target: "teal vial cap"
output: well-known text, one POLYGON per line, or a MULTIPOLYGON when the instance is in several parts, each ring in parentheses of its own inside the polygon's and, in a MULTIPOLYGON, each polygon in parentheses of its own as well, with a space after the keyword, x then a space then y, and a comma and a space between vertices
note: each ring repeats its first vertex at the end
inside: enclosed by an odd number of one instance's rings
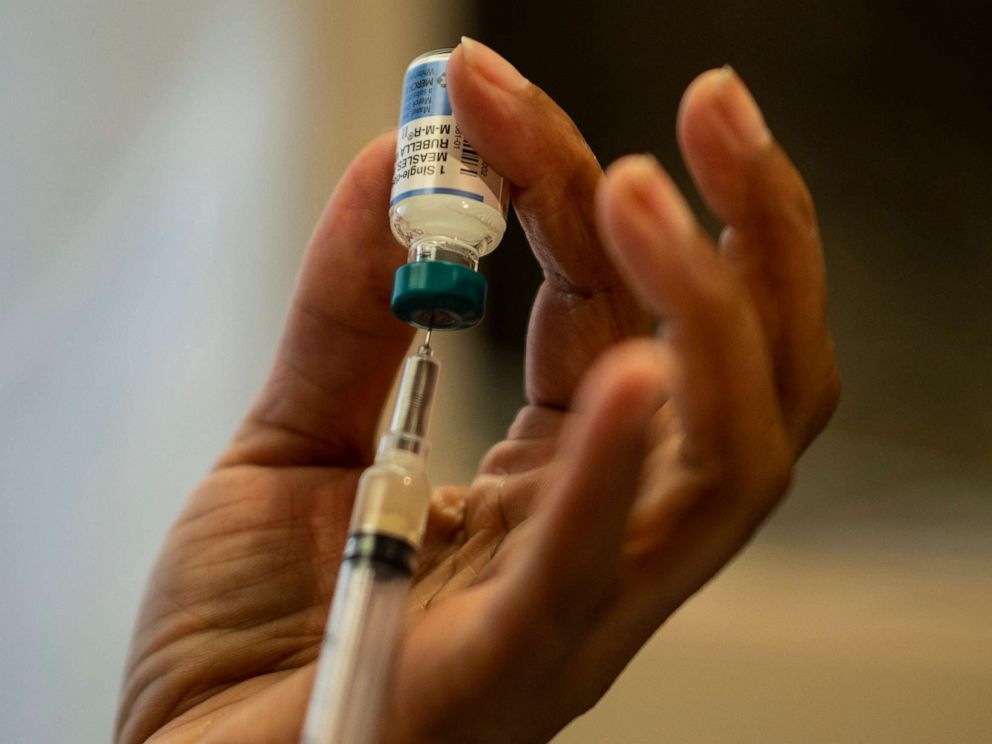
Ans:
POLYGON ((479 273, 465 266, 446 261, 430 260, 405 264, 396 271, 391 302, 392 311, 400 319, 409 324, 425 329, 430 328, 455 330, 468 328, 480 323, 484 313, 487 285, 486 279, 479 273))

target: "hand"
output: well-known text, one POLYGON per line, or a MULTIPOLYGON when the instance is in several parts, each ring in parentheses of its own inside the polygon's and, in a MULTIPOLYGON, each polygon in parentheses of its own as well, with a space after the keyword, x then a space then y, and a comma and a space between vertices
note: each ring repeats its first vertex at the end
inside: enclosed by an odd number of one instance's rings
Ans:
MULTIPOLYGON (((447 74, 456 117, 479 152, 513 184, 513 204, 546 275, 533 312, 528 341, 525 405, 504 441, 491 448, 471 485, 438 488, 398 657, 383 736, 384 742, 543 742, 596 701, 659 625, 738 551, 787 489, 792 464, 832 414, 838 395, 838 379, 825 314, 824 269, 811 200, 798 174, 770 135, 743 84, 729 69, 707 72, 690 85, 679 113, 678 134, 687 165, 703 198, 727 227, 714 247, 661 167, 644 156, 624 158, 603 174, 571 121, 548 97, 482 45, 466 41, 453 54, 447 74), (649 337, 655 315, 662 319, 662 334, 649 337)), ((119 722, 119 742, 295 742, 300 733, 358 476, 370 461, 376 420, 413 332, 392 317, 387 304, 392 274, 405 255, 389 233, 386 216, 394 142, 389 134, 368 145, 343 178, 314 233, 271 377, 227 451, 179 516, 154 570, 134 637, 119 722)))

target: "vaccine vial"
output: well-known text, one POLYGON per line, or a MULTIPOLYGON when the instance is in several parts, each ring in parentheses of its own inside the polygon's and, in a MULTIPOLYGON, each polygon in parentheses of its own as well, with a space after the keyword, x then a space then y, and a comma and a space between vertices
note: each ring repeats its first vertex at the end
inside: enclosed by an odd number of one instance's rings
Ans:
POLYGON ((453 116, 447 92, 446 70, 452 49, 423 53, 411 62, 404 77, 396 155, 389 210, 390 226, 395 237, 408 249, 408 263, 396 271, 391 304, 395 316, 420 328, 459 329, 474 326, 481 320, 485 308, 486 280, 478 271, 479 259, 496 248, 505 231, 509 191, 502 177, 483 161, 465 138, 453 116))

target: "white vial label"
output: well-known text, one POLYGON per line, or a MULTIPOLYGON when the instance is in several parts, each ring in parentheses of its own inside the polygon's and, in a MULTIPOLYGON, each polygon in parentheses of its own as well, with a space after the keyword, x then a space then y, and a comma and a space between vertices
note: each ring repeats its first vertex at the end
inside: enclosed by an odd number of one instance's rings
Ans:
POLYGON ((503 179, 483 161, 465 138, 453 117, 446 86, 446 72, 448 52, 420 60, 408 69, 404 79, 396 158, 390 202, 390 207, 409 197, 427 194, 451 194, 483 203, 497 210, 505 217, 509 195, 503 179))

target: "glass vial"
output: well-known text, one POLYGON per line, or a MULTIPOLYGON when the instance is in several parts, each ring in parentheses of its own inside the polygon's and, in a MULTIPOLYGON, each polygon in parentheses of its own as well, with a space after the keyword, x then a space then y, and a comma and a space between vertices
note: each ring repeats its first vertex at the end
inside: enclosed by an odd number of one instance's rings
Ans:
POLYGON ((396 272, 392 301, 393 312, 403 321, 422 328, 460 329, 470 327, 480 322, 485 308, 486 280, 477 272, 479 259, 496 248, 505 231, 509 191, 502 177, 477 155, 453 117, 446 86, 446 68, 452 49, 432 51, 416 57, 408 67, 404 79, 389 217, 393 234, 408 250, 408 263, 396 272))

